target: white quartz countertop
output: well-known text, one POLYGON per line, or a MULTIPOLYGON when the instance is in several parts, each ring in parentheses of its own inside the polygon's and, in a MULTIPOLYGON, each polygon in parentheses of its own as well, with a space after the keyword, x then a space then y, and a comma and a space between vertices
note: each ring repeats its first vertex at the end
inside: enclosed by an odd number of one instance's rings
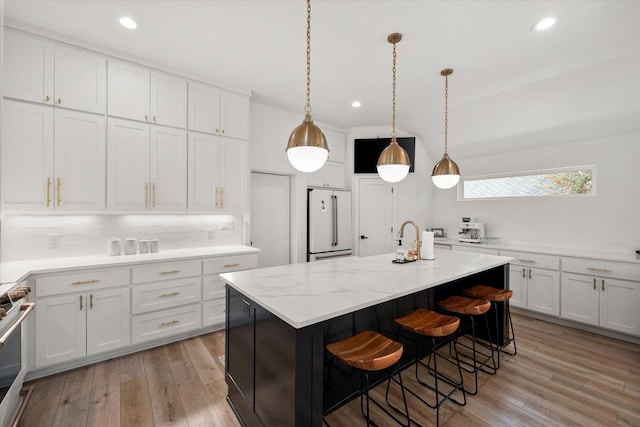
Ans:
POLYGON ((124 266, 146 262, 158 262, 168 260, 181 260, 217 256, 254 253, 260 252, 260 250, 252 247, 241 245, 221 246, 166 250, 155 253, 116 256, 98 255, 74 257, 40 259, 8 262, 0 263, 0 283, 12 283, 17 282, 32 274, 51 273, 62 272, 79 268, 86 268, 124 266))
POLYGON ((369 257, 351 257, 220 274, 221 278, 232 287, 295 328, 301 328, 351 312, 423 290, 488 269, 509 263, 512 258, 490 255, 438 250, 434 261, 421 260, 405 264, 393 264, 394 254, 388 254, 369 257))
POLYGON ((458 240, 448 239, 435 239, 434 244, 451 245, 453 250, 457 247, 474 247, 490 249, 498 251, 513 251, 572 257, 587 258, 611 261, 628 262, 640 264, 640 258, 633 253, 613 252, 587 248, 580 249, 570 248, 561 248, 552 246, 536 245, 530 245, 515 243, 499 242, 494 244, 472 243, 459 242, 458 240))

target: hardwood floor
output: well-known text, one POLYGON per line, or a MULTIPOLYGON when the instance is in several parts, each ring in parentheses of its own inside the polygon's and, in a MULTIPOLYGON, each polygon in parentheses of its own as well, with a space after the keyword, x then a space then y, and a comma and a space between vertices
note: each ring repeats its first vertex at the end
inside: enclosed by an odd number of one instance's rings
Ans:
MULTIPOLYGON (((618 425, 640 426, 640 346, 514 314, 518 351, 517 356, 503 355, 501 368, 496 376, 481 374, 479 395, 467 397, 467 406, 461 407, 448 402, 441 408, 440 425, 445 426, 602 426, 618 425)), ((218 358, 224 354, 224 333, 220 331, 40 379, 27 383, 36 389, 20 425, 25 427, 44 426, 239 426, 225 399, 226 393, 223 362, 218 358)), ((334 427, 364 425, 359 408, 360 401, 356 400, 327 416, 327 421, 334 427)), ((410 400, 411 415, 426 426, 435 425, 435 411, 410 400)), ((381 427, 394 425, 373 410, 373 418, 381 427)), ((408 370, 403 373, 406 385, 413 386, 408 370)), ((379 386, 373 394, 385 393, 379 386)))

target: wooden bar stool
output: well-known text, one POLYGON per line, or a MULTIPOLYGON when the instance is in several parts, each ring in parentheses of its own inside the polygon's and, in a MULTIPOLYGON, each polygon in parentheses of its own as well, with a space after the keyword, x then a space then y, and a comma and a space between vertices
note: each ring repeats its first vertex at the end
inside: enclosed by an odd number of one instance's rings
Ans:
POLYGON ((437 354, 437 350, 443 346, 455 340, 455 333, 461 321, 458 317, 445 315, 422 308, 420 308, 410 314, 394 320, 403 330, 411 332, 416 339, 416 350, 414 362, 415 366, 415 379, 423 386, 435 392, 435 403, 431 404, 418 394, 409 388, 405 389, 411 394, 429 407, 436 410, 436 425, 439 426, 439 410, 441 405, 448 400, 462 406, 466 405, 466 397, 463 385, 462 373, 455 344, 453 348, 456 352, 455 361, 437 354), (457 381, 448 377, 443 373, 439 373, 437 369, 437 361, 438 357, 456 366, 458 370, 459 380, 457 381), (426 364, 420 358, 420 342, 422 337, 427 337, 431 339, 431 352, 426 364), (419 365, 423 366, 434 376, 434 387, 419 377, 419 365), (452 386, 451 390, 445 393, 439 389, 439 379, 452 386), (457 390, 462 392, 463 400, 459 401, 451 397, 457 390), (433 368, 431 368, 431 360, 433 360, 433 368))
POLYGON ((496 342, 497 347, 500 351, 498 354, 498 368, 500 367, 500 352, 503 352, 512 355, 516 355, 517 351, 515 339, 515 334, 511 317, 509 301, 513 293, 511 290, 500 289, 484 285, 477 285, 469 289, 463 291, 464 294, 473 298, 482 299, 490 301, 494 309, 496 331, 498 331, 499 316, 498 315, 498 307, 497 303, 502 302, 505 304, 505 309, 508 321, 507 336, 502 344, 496 342), (513 353, 504 349, 513 341, 513 353))
POLYGON ((392 340, 376 332, 370 331, 365 331, 344 340, 326 345, 326 348, 331 355, 346 365, 359 369, 361 374, 361 414, 366 418, 368 427, 371 423, 369 409, 369 402, 372 402, 399 424, 403 426, 410 426, 410 421, 407 403, 398 362, 403 352, 403 347, 401 343, 392 340), (370 387, 368 372, 386 369, 395 365, 399 377, 396 381, 391 373, 388 377, 386 401, 389 406, 403 415, 406 419, 406 424, 398 419, 369 395, 370 387), (390 383, 392 379, 400 386, 404 404, 404 414, 389 403, 388 395, 390 383), (366 413, 363 399, 363 394, 366 398, 366 413))
MULTIPOLYGON (((465 355, 463 352, 458 354, 472 360, 472 363, 461 360, 462 364, 470 368, 461 367, 467 372, 474 374, 474 389, 471 391, 465 387, 465 392, 475 396, 478 391, 478 372, 481 371, 493 375, 497 372, 497 366, 494 354, 495 350, 492 343, 487 315, 487 313, 491 306, 490 301, 469 298, 462 296, 451 296, 437 303, 440 308, 449 312, 461 315, 468 315, 471 331, 471 346, 462 343, 458 340, 454 342, 454 346, 459 345, 467 348, 472 351, 472 356, 465 355), (477 340, 476 333, 476 316, 483 315, 488 336, 488 345, 477 340), (482 347, 490 350, 490 354, 482 352, 478 347, 482 347), (484 359, 478 361, 478 356, 484 359), (492 364, 488 365, 490 360, 492 364)), ((461 328, 458 332, 459 336, 463 335, 461 328)))

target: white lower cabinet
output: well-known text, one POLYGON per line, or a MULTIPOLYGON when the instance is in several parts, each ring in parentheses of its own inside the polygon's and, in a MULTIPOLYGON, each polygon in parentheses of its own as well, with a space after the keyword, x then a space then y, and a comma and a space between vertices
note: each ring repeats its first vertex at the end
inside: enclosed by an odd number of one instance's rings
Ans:
POLYGON ((133 316, 132 326, 133 342, 135 344, 151 340, 167 337, 176 334, 189 331, 200 328, 202 323, 200 303, 169 309, 133 316))
POLYGON ((129 287, 123 287, 90 292, 38 299, 36 314, 36 342, 35 363, 38 368, 130 345, 130 300, 129 287))
POLYGON ((560 316, 560 266, 559 257, 547 255, 505 251, 500 251, 500 256, 507 256, 516 258, 510 263, 509 282, 513 295, 510 301, 511 305, 554 316, 560 316))

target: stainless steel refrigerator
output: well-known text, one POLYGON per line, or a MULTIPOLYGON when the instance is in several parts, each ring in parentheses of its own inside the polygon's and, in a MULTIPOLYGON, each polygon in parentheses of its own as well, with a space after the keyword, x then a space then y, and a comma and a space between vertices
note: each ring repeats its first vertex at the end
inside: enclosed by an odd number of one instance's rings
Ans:
POLYGON ((307 212, 307 261, 311 261, 352 255, 352 226, 351 203, 351 192, 340 190, 308 189, 307 212))

